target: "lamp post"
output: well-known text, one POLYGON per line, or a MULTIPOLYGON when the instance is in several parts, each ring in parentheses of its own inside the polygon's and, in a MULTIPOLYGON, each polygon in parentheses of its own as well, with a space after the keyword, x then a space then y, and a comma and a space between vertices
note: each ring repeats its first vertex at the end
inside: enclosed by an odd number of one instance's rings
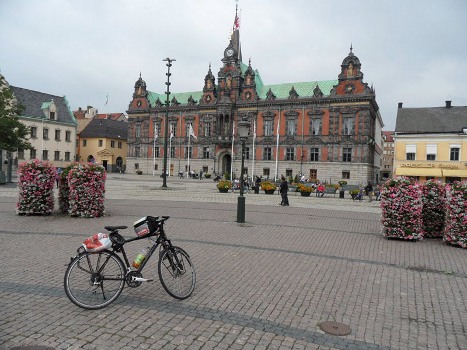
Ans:
POLYGON ((164 136, 164 149, 163 172, 164 170, 163 177, 163 183, 162 187, 166 189, 167 185, 166 180, 168 171, 167 170, 167 161, 168 145, 168 141, 169 133, 168 135, 169 121, 169 107, 170 85, 170 75, 171 77, 170 69, 172 62, 176 59, 167 58, 163 59, 163 60, 168 68, 168 70, 166 74, 167 78, 167 82, 165 84, 167 85, 166 98, 166 113, 165 117, 164 136))
POLYGON ((242 153, 241 158, 240 183, 240 194, 238 198, 237 213, 237 223, 245 223, 245 198, 243 195, 244 182, 243 179, 245 148, 245 143, 248 137, 251 124, 245 117, 238 123, 238 132, 241 143, 241 149, 242 153))

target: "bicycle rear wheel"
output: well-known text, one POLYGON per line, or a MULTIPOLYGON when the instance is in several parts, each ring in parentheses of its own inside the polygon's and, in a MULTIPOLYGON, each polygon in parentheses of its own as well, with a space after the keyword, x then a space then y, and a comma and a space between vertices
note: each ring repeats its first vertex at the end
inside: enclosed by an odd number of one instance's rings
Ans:
POLYGON ((121 293, 125 284, 125 277, 126 271, 123 263, 117 255, 109 251, 103 251, 98 253, 90 253, 86 252, 79 255, 71 261, 65 273, 64 280, 64 286, 66 294, 71 301, 81 308, 95 310, 105 307, 114 301, 121 293))
POLYGON ((166 292, 174 298, 182 300, 188 298, 192 293, 194 289, 196 281, 196 277, 193 264, 188 254, 183 249, 174 246, 170 249, 165 250, 161 252, 158 265, 158 272, 161 283, 166 292))

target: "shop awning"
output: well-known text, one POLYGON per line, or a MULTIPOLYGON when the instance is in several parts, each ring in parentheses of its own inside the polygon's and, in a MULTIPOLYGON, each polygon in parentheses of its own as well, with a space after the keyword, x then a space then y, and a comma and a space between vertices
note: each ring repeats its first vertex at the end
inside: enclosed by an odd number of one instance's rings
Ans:
POLYGON ((457 177, 466 178, 467 176, 467 170, 451 169, 443 169, 442 172, 444 177, 457 177))
POLYGON ((439 177, 443 177, 442 171, 441 169, 427 168, 396 168, 396 175, 401 176, 410 176, 439 177))

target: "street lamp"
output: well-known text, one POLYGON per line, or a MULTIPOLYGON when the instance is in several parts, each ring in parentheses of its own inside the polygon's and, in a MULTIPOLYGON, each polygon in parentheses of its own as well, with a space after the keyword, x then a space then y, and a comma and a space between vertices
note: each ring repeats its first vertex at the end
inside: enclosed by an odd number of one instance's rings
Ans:
POLYGON ((237 213, 237 223, 245 223, 245 198, 243 195, 244 182, 243 179, 244 166, 245 150, 245 143, 249 135, 250 128, 251 124, 246 118, 242 118, 242 119, 238 124, 238 132, 241 143, 241 148, 242 154, 241 158, 240 183, 240 194, 238 198, 237 213))
POLYGON ((166 189, 167 185, 166 180, 168 171, 167 170, 167 162, 168 144, 168 140, 169 134, 168 136, 169 120, 169 107, 170 85, 170 75, 171 77, 170 69, 172 62, 176 59, 167 58, 162 61, 167 62, 166 65, 169 68, 166 74, 167 78, 167 82, 165 84, 167 85, 166 98, 166 110, 164 132, 164 148, 163 171, 163 183, 162 187, 166 189))

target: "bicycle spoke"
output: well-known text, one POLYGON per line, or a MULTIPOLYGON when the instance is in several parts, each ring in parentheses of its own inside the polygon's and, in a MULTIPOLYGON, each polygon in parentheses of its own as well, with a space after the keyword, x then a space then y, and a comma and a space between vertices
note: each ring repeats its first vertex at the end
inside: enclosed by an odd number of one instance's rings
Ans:
POLYGON ((90 309, 98 309, 106 306, 115 300, 120 294, 124 287, 126 270, 121 260, 113 253, 105 251, 98 253, 85 253, 75 258, 70 264, 65 275, 64 284, 66 293, 70 300, 77 305, 83 308, 90 309))

